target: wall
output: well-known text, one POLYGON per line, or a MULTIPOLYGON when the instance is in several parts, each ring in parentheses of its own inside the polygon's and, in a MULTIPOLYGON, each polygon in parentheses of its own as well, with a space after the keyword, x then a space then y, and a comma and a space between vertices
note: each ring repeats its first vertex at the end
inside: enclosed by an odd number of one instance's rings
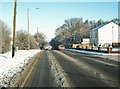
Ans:
POLYGON ((106 25, 98 30, 98 45, 102 44, 100 45, 102 45, 106 43, 110 43, 112 46, 112 42, 118 42, 118 25, 115 24, 111 22, 110 23, 106 25))
POLYGON ((99 46, 97 45, 98 43, 98 30, 91 30, 90 33, 90 43, 96 45, 94 46, 99 46))

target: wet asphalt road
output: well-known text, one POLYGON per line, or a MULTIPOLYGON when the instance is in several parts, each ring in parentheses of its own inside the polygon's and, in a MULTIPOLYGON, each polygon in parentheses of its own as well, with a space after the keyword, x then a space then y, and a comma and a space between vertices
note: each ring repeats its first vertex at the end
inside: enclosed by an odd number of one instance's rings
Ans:
POLYGON ((118 79, 118 70, 120 70, 119 65, 118 67, 118 62, 112 60, 99 57, 95 55, 84 54, 76 53, 65 51, 62 52, 64 53, 75 58, 78 58, 80 60, 85 61, 83 62, 90 64, 88 65, 94 66, 94 67, 99 69, 100 70, 104 72, 108 75, 116 80, 118 79))
MULTIPOLYGON (((91 76, 82 70, 74 63, 70 61, 66 58, 61 55, 58 54, 60 53, 57 53, 53 50, 50 51, 56 59, 60 64, 71 80, 74 86, 72 87, 110 87, 104 83, 97 78, 96 78, 92 76, 91 76)), ((107 59, 101 58, 96 56, 85 54, 71 52, 65 51, 60 51, 66 55, 70 56, 71 57, 75 59, 73 60, 78 60, 78 61, 80 60, 89 65, 89 67, 93 67, 94 69, 94 67, 100 71, 100 72, 104 73, 108 76, 114 79, 117 84, 118 80, 118 63, 114 61, 107 59), (100 61, 95 61, 98 60, 100 61)), ((56 85, 56 83, 53 76, 52 76, 50 67, 49 66, 49 61, 47 53, 47 51, 44 51, 42 55, 39 60, 39 61, 36 65, 36 67, 35 72, 33 76, 31 76, 31 80, 28 87, 55 87, 56 85)))

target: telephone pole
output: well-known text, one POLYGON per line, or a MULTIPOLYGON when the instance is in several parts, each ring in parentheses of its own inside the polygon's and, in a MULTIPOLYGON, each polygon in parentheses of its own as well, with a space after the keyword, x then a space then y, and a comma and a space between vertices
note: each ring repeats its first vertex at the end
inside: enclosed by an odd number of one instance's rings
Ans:
POLYGON ((12 59, 15 55, 15 38, 16 26, 16 10, 17 4, 17 0, 15 0, 14 5, 14 12, 13 25, 13 39, 12 52, 12 59))

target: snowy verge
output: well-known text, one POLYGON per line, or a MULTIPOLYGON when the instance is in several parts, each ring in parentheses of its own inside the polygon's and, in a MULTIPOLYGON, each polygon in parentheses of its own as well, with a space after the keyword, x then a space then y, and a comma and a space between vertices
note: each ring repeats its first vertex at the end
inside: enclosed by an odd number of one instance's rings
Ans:
POLYGON ((16 75, 17 73, 21 73, 24 69, 27 64, 28 64, 30 60, 33 56, 41 51, 42 50, 35 49, 37 50, 19 50, 15 53, 15 57, 13 58, 11 58, 11 52, 9 52, 5 54, 0 54, 0 85, 4 86, 5 87, 9 87, 12 83, 13 85, 14 79, 15 81, 16 75))
POLYGON ((90 51, 81 50, 73 49, 65 49, 68 51, 77 52, 86 54, 90 54, 101 57, 108 59, 114 60, 115 61, 119 61, 120 62, 118 59, 119 56, 120 58, 120 54, 112 53, 102 53, 90 51))

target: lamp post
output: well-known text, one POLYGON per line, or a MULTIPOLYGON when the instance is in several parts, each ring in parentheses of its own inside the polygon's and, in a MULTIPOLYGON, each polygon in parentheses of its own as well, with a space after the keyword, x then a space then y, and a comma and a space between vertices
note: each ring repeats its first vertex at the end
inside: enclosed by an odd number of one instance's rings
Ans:
POLYGON ((29 9, 27 9, 27 17, 28 29, 28 51, 30 49, 30 45, 29 34, 29 9))
MULTIPOLYGON (((27 9, 27 23, 28 27, 27 25, 28 31, 28 51, 30 48, 30 41, 29 34, 30 36, 29 31, 29 9, 27 9)), ((36 8, 34 9, 38 9, 40 8, 36 8)))
POLYGON ((13 25, 13 39, 12 52, 12 59, 14 57, 15 53, 15 38, 16 26, 16 10, 17 4, 17 0, 15 0, 14 5, 14 12, 13 25))

